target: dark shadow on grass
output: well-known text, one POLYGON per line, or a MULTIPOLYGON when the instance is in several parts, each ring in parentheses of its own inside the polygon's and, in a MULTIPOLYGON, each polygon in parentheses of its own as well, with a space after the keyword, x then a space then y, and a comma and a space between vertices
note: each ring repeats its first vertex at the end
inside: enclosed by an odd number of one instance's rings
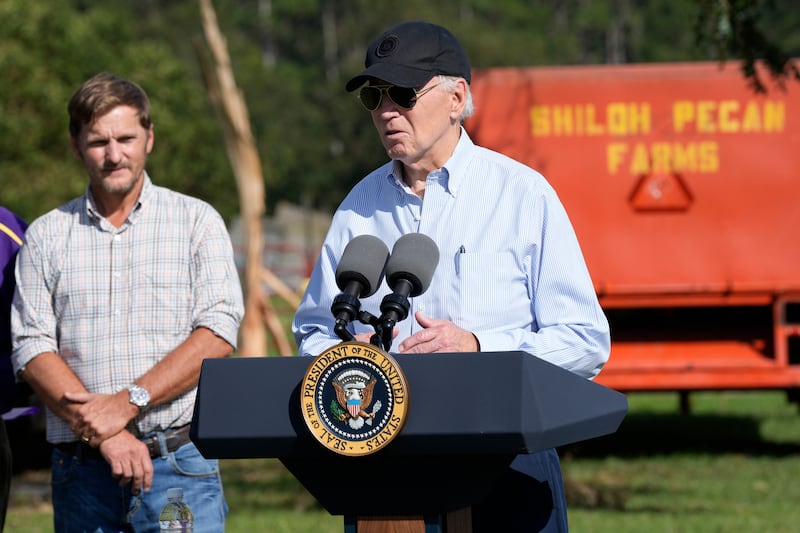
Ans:
POLYGON ((757 456, 781 457, 800 453, 800 445, 795 443, 781 443, 765 440, 759 432, 759 419, 745 416, 729 415, 698 415, 633 413, 626 416, 616 433, 563 447, 558 450, 563 455, 586 458, 611 456, 636 457, 682 453, 739 453, 757 456))
MULTIPOLYGON (((612 457, 629 458, 643 458, 684 454, 741 454, 750 456, 778 458, 800 453, 800 444, 775 442, 765 439, 760 432, 762 418, 738 415, 659 413, 633 413, 626 416, 616 433, 558 448, 562 458, 583 459, 612 457)), ((594 479, 586 482, 578 482, 570 477, 567 470, 565 474, 565 487, 568 505, 575 508, 626 511, 626 504, 634 489, 621 480, 594 479)), ((648 512, 652 513, 671 512, 669 505, 662 508, 657 507, 637 508, 635 512, 648 512)), ((638 487, 634 490, 639 494, 657 490, 651 487, 638 487)), ((705 510, 703 506, 683 511, 702 514, 705 510)))

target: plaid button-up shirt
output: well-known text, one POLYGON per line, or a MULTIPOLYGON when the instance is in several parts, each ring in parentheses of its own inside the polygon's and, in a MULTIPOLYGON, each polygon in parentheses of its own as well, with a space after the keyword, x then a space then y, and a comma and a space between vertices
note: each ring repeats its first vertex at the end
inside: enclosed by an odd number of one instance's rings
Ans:
MULTIPOLYGON (((53 352, 62 357, 90 392, 112 394, 124 389, 187 338, 198 327, 206 327, 235 347, 243 311, 242 294, 229 236, 220 216, 208 203, 153 185, 147 175, 141 197, 122 227, 116 228, 98 214, 88 187, 86 194, 40 217, 31 224, 17 262, 17 287, 12 314, 14 349, 12 359, 16 372, 40 353, 53 352)), ((191 389, 171 402, 146 411, 134 421, 139 435, 191 422, 196 390, 191 389)), ((52 444, 75 439, 66 422, 47 411, 47 437, 52 444)))

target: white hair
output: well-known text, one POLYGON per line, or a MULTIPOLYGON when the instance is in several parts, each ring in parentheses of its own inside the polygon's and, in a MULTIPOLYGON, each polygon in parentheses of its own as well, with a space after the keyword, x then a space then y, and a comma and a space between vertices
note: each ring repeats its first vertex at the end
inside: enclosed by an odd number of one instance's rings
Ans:
MULTIPOLYGON (((464 108, 459 118, 462 123, 468 118, 474 114, 475 109, 472 95, 469 84, 465 79, 466 91, 466 100, 464 108)), ((458 82, 464 78, 454 76, 440 75, 440 79, 445 89, 451 92, 455 90, 458 82)))

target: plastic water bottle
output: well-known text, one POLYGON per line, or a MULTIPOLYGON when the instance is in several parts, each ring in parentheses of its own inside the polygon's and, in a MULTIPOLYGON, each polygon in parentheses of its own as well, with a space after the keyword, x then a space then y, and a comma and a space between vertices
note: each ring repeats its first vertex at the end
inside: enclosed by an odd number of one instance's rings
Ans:
POLYGON ((166 493, 167 497, 167 504, 162 508, 159 519, 160 529, 163 532, 168 532, 193 533, 194 516, 188 504, 183 501, 183 492, 182 488, 169 488, 166 493))

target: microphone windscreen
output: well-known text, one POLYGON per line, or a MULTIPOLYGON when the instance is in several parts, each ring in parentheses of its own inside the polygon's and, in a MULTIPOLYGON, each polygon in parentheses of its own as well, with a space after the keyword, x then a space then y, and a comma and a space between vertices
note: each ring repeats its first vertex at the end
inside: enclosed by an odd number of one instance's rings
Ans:
POLYGON ((354 281, 360 283, 362 287, 359 297, 368 297, 375 293, 380 285, 389 254, 388 248, 384 242, 378 238, 370 235, 360 235, 351 240, 346 246, 336 270, 336 283, 340 290, 344 290, 349 283, 354 281))
POLYGON ((418 296, 426 291, 430 283, 439 259, 438 247, 432 239, 422 233, 410 233, 399 238, 394 245, 392 253, 386 266, 386 278, 390 287, 394 289, 394 284, 402 278, 412 283, 411 297, 418 296))

